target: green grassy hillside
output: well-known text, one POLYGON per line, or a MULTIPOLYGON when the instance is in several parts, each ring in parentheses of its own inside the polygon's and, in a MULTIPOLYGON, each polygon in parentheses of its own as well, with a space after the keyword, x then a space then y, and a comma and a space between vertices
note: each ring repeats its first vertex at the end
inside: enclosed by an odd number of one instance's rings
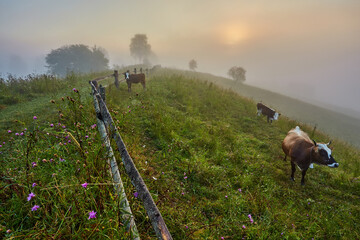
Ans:
MULTIPOLYGON (((360 239, 360 209, 359 205, 360 187, 360 151, 338 140, 333 143, 333 156, 341 164, 338 169, 316 166, 308 171, 305 187, 300 185, 300 171, 295 174, 296 182, 290 182, 290 163, 283 161, 281 142, 288 130, 298 125, 309 133, 313 130, 311 126, 306 126, 284 117, 272 124, 267 124, 266 119, 256 116, 256 103, 229 90, 222 89, 201 76, 206 82, 178 74, 166 74, 160 73, 149 78, 146 92, 140 85, 133 85, 133 92, 129 94, 124 83, 118 90, 111 84, 107 89, 107 104, 131 155, 155 200, 174 239, 360 239)), ((52 105, 35 120, 31 118, 24 136, 10 135, 23 130, 14 128, 5 138, 0 157, 1 165, 0 206, 0 237, 19 239, 72 238, 76 239, 91 238, 101 239, 128 238, 119 220, 119 200, 113 194, 105 164, 105 155, 97 131, 93 127, 96 120, 89 95, 90 89, 85 83, 78 93, 67 88, 62 101, 59 96, 52 105), (88 219, 90 211, 97 211, 97 217, 88 219), (66 139, 67 132, 71 132, 75 139, 66 139), (30 192, 37 196, 27 202, 30 192), (88 189, 80 186, 85 182, 89 183, 88 189), (30 211, 36 205, 40 206, 38 210, 30 211), (55 124, 56 128, 50 127, 51 122, 55 124)), ((156 239, 139 199, 134 196, 135 190, 122 169, 122 176, 141 237, 145 239, 156 239)), ((315 131, 312 137, 319 142, 329 140, 325 134, 315 131)))
POLYGON ((245 84, 240 84, 236 83, 232 80, 226 78, 220 77, 205 73, 200 73, 188 71, 178 71, 164 69, 161 74, 167 75, 170 72, 176 72, 179 74, 185 74, 187 77, 192 78, 201 79, 205 81, 212 82, 227 89, 231 89, 242 96, 249 98, 255 101, 260 101, 282 113, 283 115, 309 125, 315 126, 322 131, 327 133, 329 136, 341 139, 359 148, 360 146, 360 125, 360 119, 355 117, 356 113, 352 116, 336 112, 336 107, 331 110, 326 108, 320 107, 315 104, 311 104, 273 92, 256 87, 245 84))

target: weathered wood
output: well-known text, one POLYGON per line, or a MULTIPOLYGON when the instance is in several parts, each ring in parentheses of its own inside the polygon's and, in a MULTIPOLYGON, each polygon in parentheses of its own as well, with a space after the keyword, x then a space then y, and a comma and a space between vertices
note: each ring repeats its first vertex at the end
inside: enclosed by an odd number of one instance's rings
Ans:
POLYGON ((114 74, 113 75, 115 79, 115 84, 116 88, 119 88, 119 75, 118 70, 114 70, 114 74))
POLYGON ((113 74, 112 74, 105 76, 96 78, 90 81, 95 81, 104 80, 105 79, 113 76, 113 74))
POLYGON ((99 92, 101 96, 104 101, 105 103, 106 101, 106 96, 105 87, 104 87, 101 85, 100 84, 99 91, 99 92))
POLYGON ((144 207, 151 222, 158 239, 169 240, 173 238, 169 232, 160 212, 157 207, 148 189, 129 154, 123 141, 117 129, 107 108, 104 102, 99 94, 96 94, 96 97, 99 103, 100 107, 100 113, 103 120, 106 126, 111 133, 112 138, 114 138, 123 161, 125 169, 132 182, 136 189, 139 194, 139 198, 143 201, 144 207))
MULTIPOLYGON (((109 170, 115 184, 115 192, 119 195, 120 199, 120 205, 123 211, 122 217, 126 230, 131 232, 132 239, 136 240, 140 240, 138 232, 134 219, 129 203, 127 199, 116 160, 106 129, 104 122, 99 118, 97 118, 97 125, 101 138, 103 141, 107 150, 108 155, 107 158, 107 162, 110 167, 109 170)), ((100 109, 96 94, 98 95, 96 88, 92 83, 92 89, 96 114, 98 117, 100 114, 100 109)))

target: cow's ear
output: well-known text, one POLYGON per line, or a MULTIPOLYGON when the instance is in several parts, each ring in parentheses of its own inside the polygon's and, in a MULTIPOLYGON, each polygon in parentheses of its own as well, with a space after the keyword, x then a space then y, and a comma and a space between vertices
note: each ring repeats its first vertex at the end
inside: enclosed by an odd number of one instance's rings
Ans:
POLYGON ((329 143, 325 144, 328 146, 332 143, 332 140, 330 140, 329 143))
POLYGON ((316 141, 313 139, 312 140, 315 146, 317 145, 316 141))

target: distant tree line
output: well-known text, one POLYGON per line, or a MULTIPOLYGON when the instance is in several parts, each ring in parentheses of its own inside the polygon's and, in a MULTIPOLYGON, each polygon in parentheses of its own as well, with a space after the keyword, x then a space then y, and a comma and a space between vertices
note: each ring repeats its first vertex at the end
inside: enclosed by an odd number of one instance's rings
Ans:
POLYGON ((97 72, 102 71, 108 69, 108 65, 109 61, 105 54, 105 49, 101 48, 95 46, 92 48, 82 44, 77 44, 73 45, 67 45, 51 51, 45 58, 49 72, 58 76, 63 77, 70 72, 80 73, 97 72))

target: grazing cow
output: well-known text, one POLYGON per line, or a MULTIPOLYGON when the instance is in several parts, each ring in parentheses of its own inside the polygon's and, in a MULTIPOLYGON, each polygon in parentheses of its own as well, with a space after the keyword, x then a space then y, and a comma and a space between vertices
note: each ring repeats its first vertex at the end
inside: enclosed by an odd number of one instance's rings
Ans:
POLYGON ((131 92, 131 84, 134 83, 141 83, 145 91, 145 74, 141 73, 142 74, 130 74, 128 70, 127 72, 123 73, 128 86, 128 92, 131 92))
POLYGON ((291 156, 291 168, 292 166, 291 180, 294 181, 294 175, 296 168, 295 164, 299 167, 302 172, 301 186, 305 184, 304 178, 309 167, 313 169, 313 163, 321 165, 325 165, 334 168, 338 167, 339 165, 332 156, 332 150, 328 147, 331 141, 327 144, 321 143, 317 143, 313 140, 310 139, 308 135, 304 132, 297 126, 296 128, 290 130, 285 138, 282 143, 282 148, 285 154, 284 162, 287 156, 291 156))
POLYGON ((267 122, 272 122, 274 120, 278 120, 278 118, 281 114, 276 112, 276 111, 268 107, 261 103, 258 103, 257 106, 257 113, 259 117, 262 114, 266 116, 267 116, 267 122))

